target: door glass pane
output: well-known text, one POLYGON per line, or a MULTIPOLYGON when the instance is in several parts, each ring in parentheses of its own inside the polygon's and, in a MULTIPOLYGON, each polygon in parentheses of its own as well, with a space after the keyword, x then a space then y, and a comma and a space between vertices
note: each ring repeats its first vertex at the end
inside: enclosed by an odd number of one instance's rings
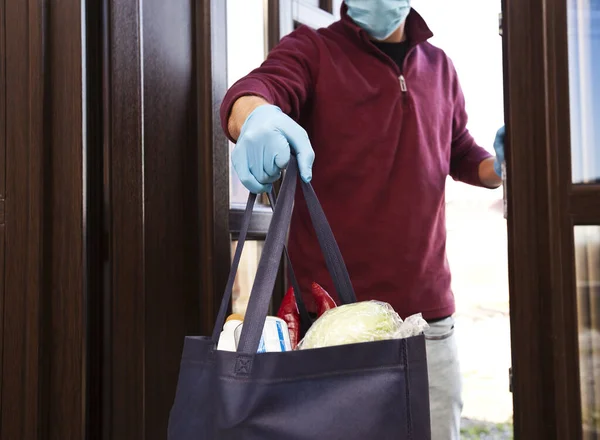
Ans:
POLYGON ((579 346, 580 370, 584 440, 598 439, 600 435, 600 226, 576 226, 575 231, 575 255, 578 309, 579 329, 579 346))
POLYGON ((569 55, 570 107, 572 170, 573 183, 600 183, 600 1, 594 0, 568 0, 568 33, 569 55))
MULTIPOLYGON (((232 298, 232 309, 233 313, 245 314, 252 286, 255 278, 256 272, 264 243, 263 241, 246 241, 233 287, 232 298)), ((237 241, 232 241, 231 246, 231 255, 233 256, 237 245, 237 241)))
MULTIPOLYGON (((265 60, 266 50, 265 15, 267 11, 264 0, 227 0, 227 65, 228 69, 227 76, 228 87, 260 65, 265 60)), ((239 180, 230 164, 230 204, 244 204, 248 196, 248 192, 239 180)), ((231 141, 229 145, 231 155, 234 145, 231 141)))

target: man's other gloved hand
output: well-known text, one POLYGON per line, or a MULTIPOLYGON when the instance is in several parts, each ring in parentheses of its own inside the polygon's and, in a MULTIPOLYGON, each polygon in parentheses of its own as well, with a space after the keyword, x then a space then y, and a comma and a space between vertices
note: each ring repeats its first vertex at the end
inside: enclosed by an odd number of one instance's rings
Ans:
POLYGON ((505 159, 504 155, 505 133, 505 126, 501 127, 496 134, 495 140, 493 145, 495 150, 496 156, 494 164, 494 170, 498 176, 502 177, 502 164, 505 159))
POLYGON ((277 107, 272 105, 261 105, 251 112, 242 126, 239 138, 232 154, 232 162, 235 170, 240 180, 249 191, 257 194, 270 191, 272 183, 280 178, 282 170, 286 168, 290 159, 291 149, 296 153, 300 174, 305 183, 312 179, 312 167, 314 160, 314 153, 307 134, 305 130, 277 107))

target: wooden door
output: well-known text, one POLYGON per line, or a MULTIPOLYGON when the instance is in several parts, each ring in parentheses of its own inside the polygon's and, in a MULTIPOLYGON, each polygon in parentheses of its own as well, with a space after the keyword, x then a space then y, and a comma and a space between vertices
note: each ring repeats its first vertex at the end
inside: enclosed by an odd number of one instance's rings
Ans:
POLYGON ((202 319, 201 297, 213 295, 201 282, 201 258, 212 261, 212 251, 200 253, 204 214, 200 212, 203 173, 199 142, 213 128, 205 126, 203 66, 209 65, 203 55, 209 52, 207 2, 130 0, 38 2, 1 0, 0 5, 0 257, 0 299, 2 356, 0 360, 0 437, 8 439, 164 439, 170 406, 174 395, 183 338, 199 332, 202 319))
POLYGON ((48 6, 45 2, 21 1, 1 1, 0 6, 0 141, 0 180, 2 211, 0 250, 4 271, 0 288, 2 357, 0 363, 1 404, 0 409, 0 437, 8 439, 80 439, 85 437, 87 376, 86 371, 86 271, 87 203, 85 195, 85 178, 87 142, 83 65, 85 50, 82 44, 83 24, 81 2, 68 0, 48 6))
POLYGON ((598 55, 597 30, 598 3, 560 0, 505 0, 504 9, 506 93, 507 97, 509 226, 514 408, 515 412, 515 439, 596 439, 600 434, 598 423, 598 390, 593 384, 598 381, 597 356, 598 311, 600 196, 600 163, 599 142, 594 130, 598 119, 598 55))

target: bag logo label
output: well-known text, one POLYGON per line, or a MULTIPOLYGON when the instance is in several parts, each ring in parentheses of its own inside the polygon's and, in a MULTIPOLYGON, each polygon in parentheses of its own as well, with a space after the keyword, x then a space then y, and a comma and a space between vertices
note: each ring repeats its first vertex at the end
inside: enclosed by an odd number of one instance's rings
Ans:
POLYGON ((235 370, 235 374, 244 375, 249 375, 252 367, 252 358, 238 357, 236 361, 235 370))

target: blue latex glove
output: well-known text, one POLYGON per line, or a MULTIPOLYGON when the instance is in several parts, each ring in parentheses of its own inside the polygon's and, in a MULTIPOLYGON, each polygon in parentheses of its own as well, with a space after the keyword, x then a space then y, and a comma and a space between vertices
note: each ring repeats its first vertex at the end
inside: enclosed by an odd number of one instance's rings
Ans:
POLYGON ((286 168, 290 159, 291 148, 295 151, 301 177, 306 183, 312 179, 312 167, 315 155, 305 130, 277 107, 272 105, 261 105, 252 112, 243 124, 239 138, 232 154, 232 163, 240 180, 249 191, 257 194, 270 191, 272 183, 280 178, 282 170, 286 168))
POLYGON ((504 126, 498 130, 495 139, 493 146, 496 154, 494 165, 494 170, 498 176, 502 177, 502 164, 505 159, 504 155, 505 133, 505 126, 504 126))

